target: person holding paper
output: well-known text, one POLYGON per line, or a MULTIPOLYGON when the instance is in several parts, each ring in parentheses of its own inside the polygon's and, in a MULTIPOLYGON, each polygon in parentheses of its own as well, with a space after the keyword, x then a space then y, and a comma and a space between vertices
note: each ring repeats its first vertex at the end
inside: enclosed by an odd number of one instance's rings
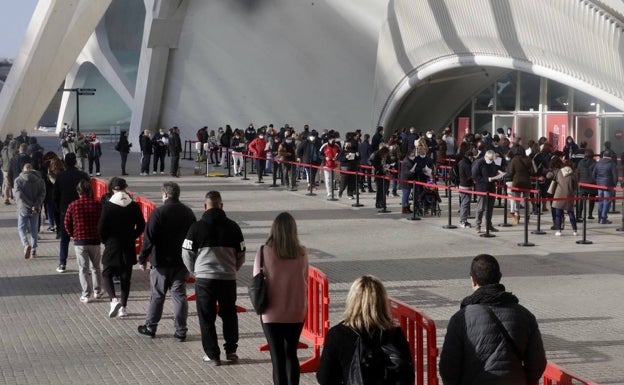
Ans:
MULTIPOLYGON (((478 159, 473 162, 471 171, 475 186, 475 191, 484 193, 489 191, 491 193, 495 193, 495 181, 505 175, 503 173, 499 174, 494 160, 497 154, 493 151, 488 149, 483 157, 478 159)), ((494 228, 491 221, 495 198, 490 196, 487 200, 485 195, 478 195, 477 200, 476 233, 482 233, 482 228, 481 226, 484 212, 486 212, 486 225, 490 232, 497 232, 498 230, 494 228)))

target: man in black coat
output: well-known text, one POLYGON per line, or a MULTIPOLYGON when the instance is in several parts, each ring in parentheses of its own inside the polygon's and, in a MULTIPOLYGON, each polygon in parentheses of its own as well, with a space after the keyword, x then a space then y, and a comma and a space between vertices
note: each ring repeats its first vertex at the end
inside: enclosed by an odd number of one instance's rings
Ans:
POLYGON ((103 208, 98 225, 98 233, 102 242, 105 246, 102 257, 103 271, 102 269, 103 286, 110 298, 110 305, 109 318, 118 316, 122 317, 126 315, 126 307, 129 294, 133 265, 138 263, 135 248, 135 242, 145 228, 145 221, 140 207, 130 196, 126 191, 127 184, 124 178, 116 178, 111 184, 113 194, 103 208), (120 280, 120 299, 116 297, 113 281, 113 276, 118 276, 120 280))
POLYGON ((439 371, 444 385, 475 384, 483 385, 494 384, 518 385, 535 384, 542 375, 547 363, 541 335, 536 319, 531 312, 519 304, 518 298, 506 290, 500 282, 501 274, 498 262, 492 255, 482 254, 474 258, 471 265, 470 278, 475 293, 463 299, 459 311, 450 318, 440 358, 439 371))
POLYGON ((168 142, 170 156, 171 156, 170 168, 170 172, 171 176, 175 177, 179 177, 179 165, 180 153, 182 152, 182 148, 181 141, 179 133, 179 129, 176 125, 175 127, 171 128, 169 134, 169 144, 168 142))
POLYGON ((91 180, 85 172, 81 171, 76 167, 77 159, 75 153, 68 153, 65 157, 65 163, 66 169, 60 172, 56 178, 54 186, 54 201, 56 208, 60 214, 59 230, 60 236, 59 259, 59 264, 56 271, 60 273, 65 272, 70 238, 66 230, 64 225, 66 210, 70 203, 79 198, 77 190, 78 183, 82 180, 91 180))
MULTIPOLYGON (((497 156, 493 150, 488 150, 483 157, 474 161, 471 167, 472 176, 475 186, 475 191, 483 193, 488 192, 495 193, 495 178, 498 173, 497 167, 493 159, 497 156)), ((498 230, 492 226, 492 217, 495 198, 490 196, 488 199, 485 195, 478 195, 477 202, 476 229, 477 233, 481 233, 481 226, 484 213, 486 214, 486 225, 490 232, 497 232, 498 230)))
POLYGON ((196 220, 194 213, 188 206, 179 201, 180 189, 179 184, 172 182, 165 182, 162 188, 162 197, 163 205, 157 208, 151 213, 146 227, 139 259, 140 270, 146 271, 147 259, 151 255, 150 283, 151 291, 150 300, 144 325, 138 326, 138 333, 154 338, 162 314, 166 293, 170 289, 173 305, 174 320, 175 330, 174 337, 180 341, 186 340, 187 327, 188 305, 186 291, 186 283, 189 273, 182 258, 182 245, 188 230, 196 220))

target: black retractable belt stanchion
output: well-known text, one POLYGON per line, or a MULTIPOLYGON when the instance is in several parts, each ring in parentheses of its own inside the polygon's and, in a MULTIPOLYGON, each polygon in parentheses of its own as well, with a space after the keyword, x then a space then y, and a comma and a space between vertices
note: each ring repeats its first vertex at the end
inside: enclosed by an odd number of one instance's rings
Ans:
POLYGON ((331 192, 329 197, 326 199, 330 201, 335 201, 339 200, 334 196, 334 182, 333 184, 334 178, 334 168, 330 169, 330 179, 329 183, 331 187, 330 188, 331 192))
MULTIPOLYGON (((504 216, 503 223, 499 224, 500 227, 511 227, 512 225, 508 223, 508 200, 506 197, 504 200, 504 213, 503 211, 504 216)), ((505 183, 503 186, 502 194, 507 197, 508 195, 507 186, 505 183)), ((515 202, 516 204, 520 204, 516 201, 515 202)))
POLYGON ((586 219, 587 213, 587 195, 584 195, 582 199, 583 211, 583 220, 582 239, 575 242, 578 244, 591 244, 594 242, 586 240, 586 235, 587 217, 586 219))
POLYGON ((413 194, 412 192, 413 198, 413 209, 412 216, 407 218, 408 220, 412 220, 416 221, 417 220, 421 220, 420 216, 417 213, 418 208, 417 207, 417 200, 416 187, 416 183, 412 181, 413 187, 413 194))
POLYGON ((387 181, 385 176, 381 176, 382 178, 382 206, 381 210, 377 211, 380 213, 388 213, 391 211, 387 210, 386 201, 386 183, 389 183, 389 181, 387 181))
MULTIPOLYGON (((353 207, 361 207, 364 205, 360 203, 359 198, 360 187, 359 184, 359 170, 356 170, 355 174, 356 178, 356 202, 351 205, 353 207)), ((333 191, 332 189, 332 193, 333 195, 333 191)))
POLYGON ((247 178, 247 155, 243 153, 243 176, 242 180, 249 180, 249 178, 247 178))
POLYGON ((308 182, 309 180, 308 187, 309 192, 305 195, 312 196, 316 196, 315 192, 314 194, 315 182, 312 177, 312 164, 310 164, 308 170, 308 182))
POLYGON ((530 232, 533 234, 538 235, 542 235, 547 233, 541 230, 541 205, 542 207, 541 193, 538 189, 537 192, 537 201, 538 207, 537 214, 537 218, 536 223, 537 221, 537 226, 536 230, 530 232))
POLYGON ((529 204, 529 200, 528 196, 524 196, 524 207, 525 205, 524 214, 524 242, 520 243, 518 243, 518 246, 528 247, 535 246, 535 244, 533 243, 528 242, 528 226, 530 213, 528 212, 530 211, 529 204))
POLYGON ((485 212, 486 232, 482 234, 480 234, 480 237, 488 238, 491 237, 495 237, 495 235, 490 233, 490 227, 491 223, 488 223, 488 218, 490 218, 490 214, 489 213, 490 209, 489 198, 490 200, 489 192, 489 188, 486 192, 485 199, 486 199, 485 204, 485 212))
POLYGON ((458 226, 452 225, 452 208, 451 210, 452 202, 452 196, 451 192, 450 187, 447 186, 448 194, 447 193, 448 199, 448 224, 442 227, 445 229, 456 229, 457 227, 458 226))
MULTIPOLYGON (((608 212, 611 214, 619 214, 620 212, 616 210, 616 201, 614 198, 611 202, 611 211, 608 212)), ((613 197, 617 197, 617 192, 615 189, 613 192, 613 197)))
POLYGON ((228 147, 227 149, 226 147, 226 166, 228 170, 228 174, 227 177, 232 177, 231 173, 230 154, 228 147))

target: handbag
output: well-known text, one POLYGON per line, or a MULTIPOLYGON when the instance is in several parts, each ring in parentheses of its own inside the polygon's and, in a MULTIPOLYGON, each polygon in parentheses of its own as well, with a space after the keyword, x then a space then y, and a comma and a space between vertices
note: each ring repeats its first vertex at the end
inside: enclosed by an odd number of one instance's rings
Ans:
POLYGON ((258 274, 254 275, 248 288, 248 293, 250 297, 251 302, 256 314, 263 314, 266 309, 268 305, 268 294, 266 286, 266 278, 263 271, 264 259, 263 251, 264 245, 260 249, 260 270, 258 274))
POLYGON ((557 187, 557 183, 556 180, 553 179, 550 184, 549 189, 548 187, 547 193, 551 195, 554 195, 555 191, 557 187))

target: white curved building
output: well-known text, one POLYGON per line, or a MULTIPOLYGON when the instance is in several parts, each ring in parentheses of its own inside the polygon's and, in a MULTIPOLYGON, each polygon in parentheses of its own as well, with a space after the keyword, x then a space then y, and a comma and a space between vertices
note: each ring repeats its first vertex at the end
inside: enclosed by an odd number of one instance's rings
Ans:
MULTIPOLYGON (((66 88, 96 88, 94 96, 80 96, 80 129, 107 133, 112 125, 130 129, 132 139, 144 128, 180 126, 185 139, 193 139, 196 129, 207 124, 211 129, 227 124, 243 128, 248 124, 289 123, 299 129, 307 122, 315 129, 332 128, 344 132, 359 128, 368 133, 378 124, 394 130, 415 125, 420 130, 452 126, 458 135, 503 127, 524 138, 548 137, 557 144, 570 134, 597 150, 609 139, 618 153, 624 151, 624 51, 624 3, 618 0, 393 0, 323 1, 267 0, 192 1, 188 0, 40 0, 13 68, 0 97, 0 130, 4 132, 34 126, 63 81, 66 88)), ((76 126, 76 93, 65 92, 57 125, 67 122, 76 126)))

